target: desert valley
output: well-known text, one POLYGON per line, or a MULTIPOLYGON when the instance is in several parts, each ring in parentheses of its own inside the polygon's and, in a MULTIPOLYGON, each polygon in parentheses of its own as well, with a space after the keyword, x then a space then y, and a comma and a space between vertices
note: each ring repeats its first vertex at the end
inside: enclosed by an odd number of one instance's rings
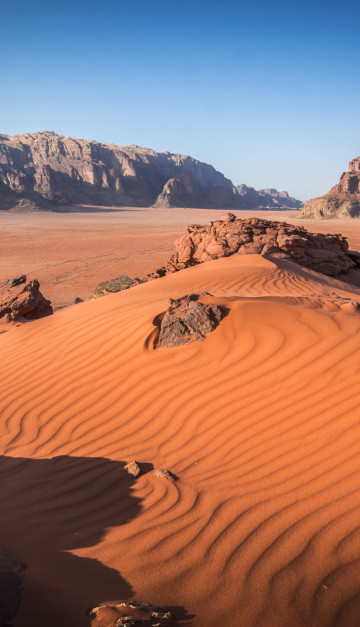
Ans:
POLYGON ((282 192, 236 186, 205 164, 177 155, 163 157, 135 147, 94 147, 94 143, 41 133, 2 139, 1 184, 0 363, 1 495, 0 539, 1 625, 20 627, 113 627, 121 625, 178 625, 198 627, 357 627, 360 608, 360 474, 359 470, 360 222, 356 217, 360 209, 360 157, 351 161, 349 171, 328 195, 304 205, 282 192), (150 161, 152 170, 148 179, 139 165, 150 161), (156 169, 158 157, 165 174, 156 169), (147 206, 135 204, 146 196, 147 206))

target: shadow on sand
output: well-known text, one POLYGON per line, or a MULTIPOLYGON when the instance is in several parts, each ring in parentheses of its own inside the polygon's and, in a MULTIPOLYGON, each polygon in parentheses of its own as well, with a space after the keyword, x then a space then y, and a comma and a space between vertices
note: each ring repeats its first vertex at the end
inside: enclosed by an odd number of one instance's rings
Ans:
MULTIPOLYGON (((0 546, 8 551, 11 555, 25 563, 26 569, 20 609, 16 621, 16 627, 33 627, 40 625, 47 627, 87 627, 92 623, 86 612, 91 608, 109 599, 127 600, 135 594, 128 582, 115 570, 94 559, 78 557, 69 551, 98 544, 104 536, 107 528, 126 524, 141 512, 141 501, 133 495, 131 489, 134 481, 124 470, 124 463, 101 458, 84 458, 64 456, 38 460, 0 456, 0 495, 2 511, 0 519, 0 546)), ((176 616, 184 626, 183 620, 189 618, 184 608, 176 608, 176 616)))

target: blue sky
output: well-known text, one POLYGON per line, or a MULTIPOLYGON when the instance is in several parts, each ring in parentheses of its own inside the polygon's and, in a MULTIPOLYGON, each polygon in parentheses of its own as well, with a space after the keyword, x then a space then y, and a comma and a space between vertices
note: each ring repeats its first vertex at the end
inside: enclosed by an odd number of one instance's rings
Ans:
POLYGON ((359 55, 360 33, 360 3, 350 0, 345 4, 322 0, 251 2, 224 0, 220 2, 157 0, 138 1, 28 0, 0 1, 0 53, 2 58, 0 73, 0 132, 10 134, 49 129, 67 135, 126 145, 131 143, 190 155, 215 166, 236 184, 243 183, 259 188, 278 187, 303 200, 324 193, 338 180, 350 159, 360 154, 360 70, 359 55))

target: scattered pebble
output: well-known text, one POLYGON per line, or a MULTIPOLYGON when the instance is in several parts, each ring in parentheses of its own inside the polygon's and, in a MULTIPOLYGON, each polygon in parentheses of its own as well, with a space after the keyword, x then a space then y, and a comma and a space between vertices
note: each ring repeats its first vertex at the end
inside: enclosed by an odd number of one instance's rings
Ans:
POLYGON ((133 460, 133 461, 126 465, 125 468, 125 469, 129 475, 135 478, 140 475, 141 471, 139 466, 135 460, 133 460))
POLYGON ((172 475, 168 470, 164 469, 161 469, 154 471, 154 473, 156 477, 171 481, 173 481, 174 480, 172 475))

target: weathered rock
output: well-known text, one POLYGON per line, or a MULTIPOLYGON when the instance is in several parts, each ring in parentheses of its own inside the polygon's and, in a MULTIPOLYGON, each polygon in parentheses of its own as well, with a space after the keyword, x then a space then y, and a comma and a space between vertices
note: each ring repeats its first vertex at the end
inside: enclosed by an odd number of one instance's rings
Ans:
POLYGON ((360 253, 348 250, 348 244, 346 238, 341 235, 317 234, 310 233, 304 228, 300 226, 293 226, 284 222, 271 221, 257 218, 236 219, 234 214, 226 213, 219 220, 213 221, 206 225, 190 225, 182 236, 175 243, 176 252, 165 266, 148 275, 147 279, 135 279, 134 284, 161 277, 179 270, 222 257, 226 257, 235 254, 266 254, 281 258, 289 259, 305 267, 330 276, 335 276, 348 270, 360 264, 360 253))
POLYGON ((271 189, 257 191, 244 185, 235 187, 229 179, 209 165, 187 156, 166 152, 158 153, 153 150, 132 145, 126 147, 67 137, 44 131, 11 136, 0 135, 0 209, 10 209, 18 211, 50 210, 59 205, 79 204, 129 206, 148 206, 171 207, 178 206, 220 208, 253 208, 266 206, 277 208, 299 208, 303 203, 289 197, 287 193, 271 189))
POLYGON ((140 475, 141 471, 141 470, 136 461, 134 459, 133 461, 126 465, 125 468, 125 469, 130 476, 135 478, 140 475))
POLYGON ((17 614, 20 604, 20 598, 22 587, 25 565, 19 561, 15 559, 5 551, 0 548, 0 627, 10 627, 17 614))
POLYGON ((159 469, 154 471, 154 475, 158 478, 164 479, 168 481, 173 481, 174 479, 174 478, 170 472, 168 470, 164 469, 159 469))
POLYGON ((142 603, 134 601, 128 601, 130 602, 110 603, 96 607, 89 611, 89 616, 94 617, 103 625, 109 627, 114 627, 118 626, 127 627, 131 627, 132 625, 141 624, 145 627, 157 627, 163 625, 176 625, 177 623, 171 613, 167 608, 154 605, 146 602, 142 603))
POLYGON ((170 299, 170 305, 161 320, 159 336, 156 348, 171 347, 179 346, 191 342, 204 340, 206 335, 215 329, 225 314, 225 310, 213 304, 203 304, 198 301, 200 295, 190 294, 177 299, 170 299))
POLYGON ((320 219, 329 218, 339 218, 360 217, 360 156, 349 162, 349 170, 341 175, 339 183, 323 196, 310 200, 304 206, 299 217, 320 219))
POLYGON ((53 314, 53 310, 50 301, 44 298, 39 288, 39 283, 36 279, 26 282, 26 278, 23 274, 21 277, 0 282, 0 322, 8 322, 20 319, 35 319, 53 314))
POLYGON ((122 275, 117 277, 116 277, 107 281, 100 283, 95 290, 95 294, 100 294, 104 295, 108 294, 113 293, 127 289, 133 284, 133 279, 132 279, 126 275, 122 275))
POLYGON ((83 302, 84 302, 82 298, 78 297, 77 296, 74 300, 74 304, 79 304, 83 302))

